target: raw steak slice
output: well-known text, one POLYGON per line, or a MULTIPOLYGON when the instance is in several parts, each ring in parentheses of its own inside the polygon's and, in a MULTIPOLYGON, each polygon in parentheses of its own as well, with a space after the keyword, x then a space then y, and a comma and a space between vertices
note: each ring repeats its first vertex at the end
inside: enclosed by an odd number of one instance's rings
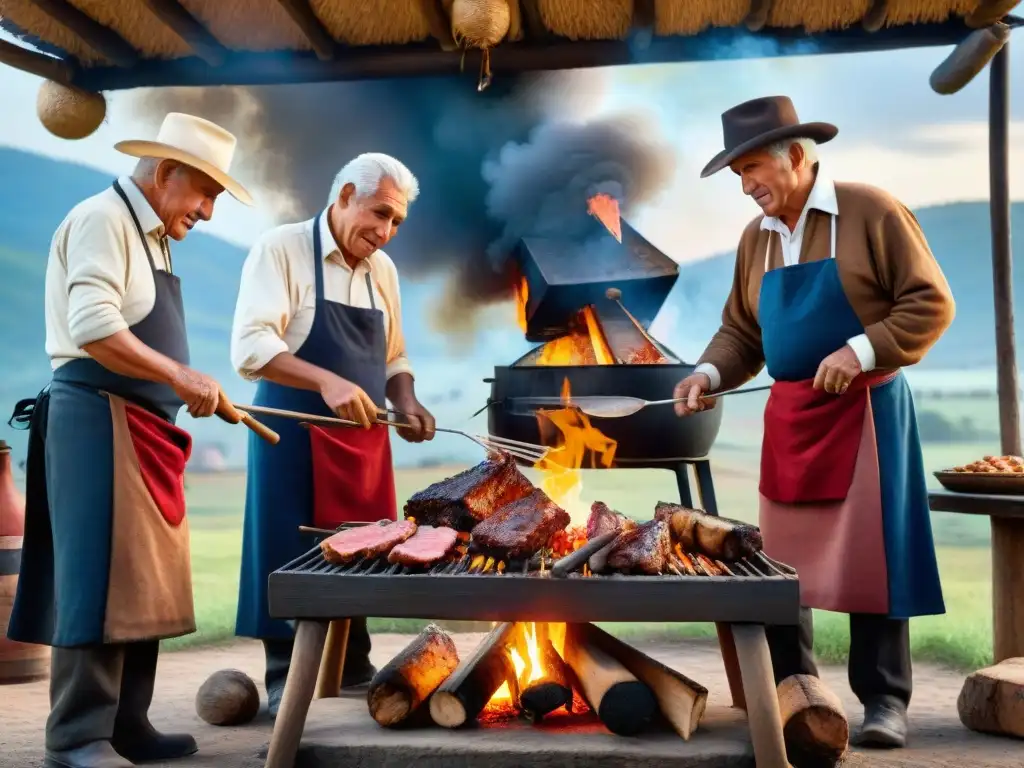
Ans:
POLYGON ((399 563, 406 566, 413 566, 430 565, 439 561, 453 549, 456 543, 458 534, 454 529, 447 527, 437 527, 424 525, 418 527, 414 535, 410 538, 392 548, 388 556, 388 563, 399 563))
POLYGON ((334 564, 344 564, 366 557, 375 557, 390 550, 395 545, 408 539, 413 536, 417 528, 416 524, 410 521, 405 520, 382 525, 370 525, 356 527, 340 531, 322 542, 320 546, 326 560, 334 564))

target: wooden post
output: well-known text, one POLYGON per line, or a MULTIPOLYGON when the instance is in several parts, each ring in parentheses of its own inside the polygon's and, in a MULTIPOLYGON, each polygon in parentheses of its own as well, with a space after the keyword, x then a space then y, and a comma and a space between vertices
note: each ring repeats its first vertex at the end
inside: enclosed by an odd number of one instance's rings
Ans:
POLYGON ((315 699, 338 697, 342 680, 351 620, 347 619, 331 621, 329 627, 318 675, 315 695, 315 699))
MULTIPOLYGON (((1019 401, 1019 383, 1015 349, 1010 218, 1008 144, 1009 118, 1009 47, 1008 43, 993 59, 990 65, 989 151, 991 226, 1000 434, 1002 454, 1022 454, 1019 401)), ((1024 656, 1024 574, 1020 567, 1020 554, 1024 549, 1024 520, 992 516, 991 521, 992 549, 994 662, 998 663, 1008 658, 1024 656)))
POLYGON ((747 719, 754 751, 757 768, 789 768, 783 733, 779 703, 770 654, 763 625, 733 624, 731 629, 735 642, 746 702, 747 719))
POLYGON ((328 631, 328 622, 301 620, 297 623, 295 643, 290 667, 281 704, 271 737, 265 768, 293 768, 316 684, 319 668, 328 631))

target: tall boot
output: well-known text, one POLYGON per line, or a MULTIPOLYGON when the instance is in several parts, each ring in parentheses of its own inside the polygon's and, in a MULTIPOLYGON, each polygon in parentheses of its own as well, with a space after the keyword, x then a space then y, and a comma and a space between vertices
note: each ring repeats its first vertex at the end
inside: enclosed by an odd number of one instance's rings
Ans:
POLYGON ((371 639, 367 626, 367 618, 355 618, 351 620, 343 670, 341 688, 346 689, 357 688, 368 684, 377 671, 370 661, 371 639))
POLYGON ((159 641, 146 641, 126 644, 118 708, 113 732, 112 745, 119 754, 134 763, 178 759, 198 752, 198 745, 190 734, 165 734, 156 730, 150 722, 148 715, 154 693, 159 645, 159 641))
POLYGON ((279 709, 291 660, 294 641, 290 639, 285 640, 275 639, 265 639, 262 641, 265 652, 265 684, 268 702, 268 711, 271 717, 275 719, 279 709))

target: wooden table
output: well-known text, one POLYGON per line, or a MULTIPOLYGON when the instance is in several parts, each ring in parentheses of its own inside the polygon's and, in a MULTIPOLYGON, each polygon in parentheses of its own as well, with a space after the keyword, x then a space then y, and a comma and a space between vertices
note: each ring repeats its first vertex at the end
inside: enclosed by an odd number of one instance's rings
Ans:
POLYGON ((930 509, 935 511, 989 516, 991 524, 992 574, 993 594, 993 652, 995 664, 1009 658, 1024 657, 1024 496, 955 493, 943 490, 930 493, 930 509))

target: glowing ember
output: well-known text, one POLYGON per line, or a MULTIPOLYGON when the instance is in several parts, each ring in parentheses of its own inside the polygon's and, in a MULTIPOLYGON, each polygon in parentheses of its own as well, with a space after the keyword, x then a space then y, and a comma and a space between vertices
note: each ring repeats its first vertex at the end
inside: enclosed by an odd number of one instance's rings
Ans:
POLYGON ((615 359, 605 338, 592 307, 588 306, 581 311, 576 319, 571 325, 570 333, 547 343, 542 348, 536 364, 543 366, 576 365, 611 365, 615 363, 615 359))
POLYGON ((622 243, 620 211, 618 200, 606 194, 601 193, 595 195, 588 200, 588 213, 596 217, 618 241, 622 243))

